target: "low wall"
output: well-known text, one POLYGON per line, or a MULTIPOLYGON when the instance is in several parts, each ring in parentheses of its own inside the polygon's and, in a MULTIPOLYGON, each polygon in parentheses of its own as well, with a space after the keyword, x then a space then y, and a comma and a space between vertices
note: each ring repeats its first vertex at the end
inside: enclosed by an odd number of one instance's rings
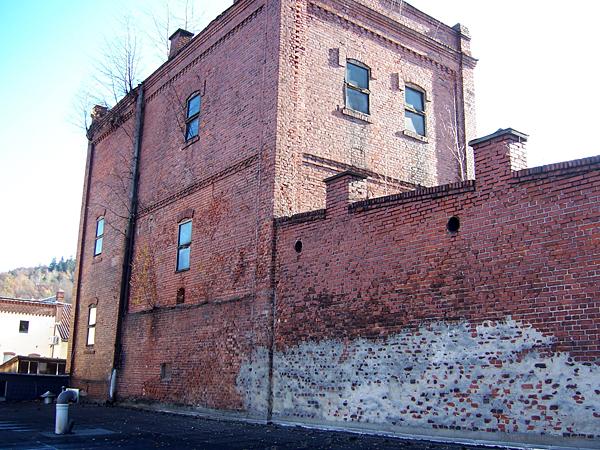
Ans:
POLYGON ((23 401, 39 399, 41 395, 50 390, 57 395, 61 392, 62 387, 69 385, 69 375, 59 375, 55 376, 49 375, 38 375, 7 373, 0 373, 0 398, 4 397, 6 401, 23 401))

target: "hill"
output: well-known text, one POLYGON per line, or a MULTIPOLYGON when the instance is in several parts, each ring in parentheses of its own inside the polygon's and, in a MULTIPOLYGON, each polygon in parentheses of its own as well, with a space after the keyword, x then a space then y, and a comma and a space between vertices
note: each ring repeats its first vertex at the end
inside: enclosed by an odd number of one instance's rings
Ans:
POLYGON ((19 268, 6 272, 0 274, 0 296, 23 298, 27 298, 40 299, 54 296, 59 289, 65 290, 65 302, 71 302, 74 277, 75 260, 71 258, 67 259, 61 258, 58 263, 55 258, 48 266, 44 265, 28 268, 19 268))

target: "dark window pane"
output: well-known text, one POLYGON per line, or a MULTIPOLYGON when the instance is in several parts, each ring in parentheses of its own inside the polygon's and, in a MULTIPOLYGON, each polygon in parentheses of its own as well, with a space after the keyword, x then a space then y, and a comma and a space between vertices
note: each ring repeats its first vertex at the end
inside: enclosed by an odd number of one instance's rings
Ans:
POLYGON ((183 223, 179 225, 179 231, 178 244, 179 246, 186 245, 191 243, 192 235, 192 223, 193 222, 189 221, 183 223))
POLYGON ((405 125, 406 129, 422 136, 425 136, 425 121, 424 116, 414 113, 410 111, 405 111, 405 125))
POLYGON ((58 374, 61 375, 65 374, 66 366, 65 364, 59 363, 58 366, 58 374))
POLYGON ((423 94, 422 92, 406 87, 406 104, 410 106, 416 110, 422 112, 424 111, 424 103, 423 94))
POLYGON ((346 106, 351 109, 357 111, 367 114, 369 114, 369 95, 356 90, 350 88, 346 88, 346 106))
POLYGON ((198 129, 199 119, 197 118, 187 123, 186 128, 186 140, 188 140, 198 135, 198 129))
POLYGON ((104 219, 102 218, 97 221, 96 237, 101 236, 104 234, 104 219))
POLYGON ((25 374, 27 374, 29 370, 29 361, 19 361, 18 366, 18 373, 25 374))
POLYGON ((179 271, 189 269, 190 265, 190 247, 183 247, 185 248, 180 248, 178 251, 177 270, 179 271))
POLYGON ((200 111, 201 103, 201 99, 200 95, 197 95, 193 97, 188 101, 188 105, 187 118, 189 118, 199 113, 200 111))
POLYGON ((37 374, 38 367, 38 363, 34 361, 30 361, 29 366, 29 374, 37 374))
POLYGON ((22 333, 28 333, 29 323, 29 321, 20 321, 19 326, 19 332, 22 333))
POLYGON ((367 69, 351 63, 347 63, 346 78, 346 82, 354 86, 364 89, 368 89, 369 85, 369 74, 367 69))
POLYGON ((98 255, 102 253, 103 242, 103 238, 101 237, 97 239, 96 238, 95 244, 94 255, 98 255))

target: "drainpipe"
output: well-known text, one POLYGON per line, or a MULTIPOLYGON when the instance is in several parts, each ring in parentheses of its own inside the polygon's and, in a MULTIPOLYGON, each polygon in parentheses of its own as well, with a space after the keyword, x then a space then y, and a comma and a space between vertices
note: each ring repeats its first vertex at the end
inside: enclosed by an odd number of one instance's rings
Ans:
POLYGON ((121 366, 122 354, 122 326, 124 317, 126 313, 129 294, 132 258, 133 256, 135 229, 138 204, 139 170, 139 160, 141 149, 142 132, 143 128, 144 100, 144 84, 140 83, 137 89, 136 114, 134 134, 132 168, 132 175, 129 192, 129 216, 125 235, 124 250, 117 321, 116 328, 115 347, 109 385, 109 401, 114 403, 116 396, 116 382, 118 370, 121 366))

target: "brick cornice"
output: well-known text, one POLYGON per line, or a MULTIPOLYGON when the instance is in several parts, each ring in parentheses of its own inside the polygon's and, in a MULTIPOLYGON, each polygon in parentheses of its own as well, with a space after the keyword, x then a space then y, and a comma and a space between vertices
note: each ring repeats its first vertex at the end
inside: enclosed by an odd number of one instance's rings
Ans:
POLYGON ((310 0, 309 6, 332 18, 342 21, 348 25, 356 27, 378 39, 382 40, 395 46, 404 52, 431 64, 448 73, 457 74, 455 70, 430 57, 426 53, 410 47, 397 40, 388 37, 373 27, 373 25, 393 32, 400 36, 420 43, 434 51, 447 56, 459 63, 459 55, 463 57, 464 62, 474 66, 477 60, 469 56, 460 54, 461 52, 439 41, 430 38, 372 9, 351 0, 331 0, 339 8, 335 10, 317 0, 310 0), (366 21, 358 21, 357 17, 366 18, 366 21))

